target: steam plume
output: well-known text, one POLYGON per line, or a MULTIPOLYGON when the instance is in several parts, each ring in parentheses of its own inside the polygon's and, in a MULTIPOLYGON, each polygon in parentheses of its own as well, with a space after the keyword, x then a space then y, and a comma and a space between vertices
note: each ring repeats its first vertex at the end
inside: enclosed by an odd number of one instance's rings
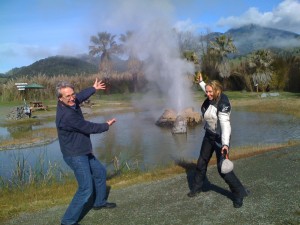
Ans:
MULTIPOLYGON (((187 79, 188 74, 194 74, 194 69, 193 64, 180 57, 179 48, 175 33, 172 30, 172 8, 171 1, 146 1, 126 1, 126 6, 119 5, 119 10, 116 10, 113 15, 120 24, 126 25, 125 30, 133 30, 133 35, 127 44, 134 54, 144 61, 145 77, 150 81, 156 84, 155 86, 159 88, 159 92, 166 101, 165 107, 169 107, 174 109, 178 112, 188 106, 193 106, 189 83, 187 79), (132 28, 129 25, 133 18, 134 14, 134 22, 132 28)), ((147 98, 151 98, 153 93, 157 94, 157 90, 150 89, 147 98)), ((112 25, 113 18, 110 18, 110 25, 112 25)), ((156 95, 155 97, 160 97, 156 95)))

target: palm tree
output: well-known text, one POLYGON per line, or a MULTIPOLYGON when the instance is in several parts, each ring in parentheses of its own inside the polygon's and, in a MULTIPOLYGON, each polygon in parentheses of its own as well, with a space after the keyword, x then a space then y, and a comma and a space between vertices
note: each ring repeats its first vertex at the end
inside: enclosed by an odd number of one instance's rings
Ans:
POLYGON ((228 58, 228 54, 233 53, 235 53, 237 50, 234 44, 233 45, 233 40, 232 38, 225 35, 221 35, 221 36, 216 37, 214 42, 211 41, 209 47, 212 52, 217 56, 218 56, 218 60, 219 64, 224 58, 228 58))
POLYGON ((129 58, 134 55, 134 54, 131 48, 127 44, 130 39, 131 37, 132 39, 133 33, 132 31, 126 31, 126 33, 125 34, 121 34, 119 39, 122 44, 120 45, 121 49, 122 54, 123 53, 127 53, 129 56, 129 58))
POLYGON ((257 88, 257 92, 258 90, 258 85, 260 85, 264 88, 270 83, 272 76, 273 72, 271 66, 273 59, 272 53, 268 50, 264 49, 260 50, 258 50, 252 53, 248 58, 248 69, 251 75, 254 84, 257 88))
POLYGON ((121 43, 122 42, 121 46, 122 52, 127 54, 128 56, 128 64, 127 64, 129 72, 132 74, 133 88, 133 92, 137 92, 138 75, 141 70, 142 66, 142 63, 138 58, 130 45, 131 44, 127 45, 131 37, 132 39, 133 33, 132 31, 128 31, 124 34, 121 34, 120 39, 121 43))
POLYGON ((96 35, 98 36, 91 36, 91 37, 90 41, 94 44, 90 46, 89 47, 89 54, 93 56, 101 55, 100 56, 100 61, 99 70, 105 72, 107 76, 108 75, 112 68, 111 57, 112 54, 116 54, 120 52, 120 48, 119 46, 114 39, 115 39, 116 35, 112 35, 109 33, 105 32, 101 32, 96 35))
MULTIPOLYGON (((228 54, 233 53, 235 53, 237 50, 234 44, 233 45, 233 40, 232 38, 225 35, 221 35, 221 36, 216 37, 214 42, 211 41, 210 44, 209 48, 210 52, 214 57, 215 61, 216 59, 215 66, 219 72, 220 77, 225 78, 225 79, 229 77, 231 73, 228 57, 228 54)), ((224 87, 225 89, 226 82, 224 82, 224 87)))

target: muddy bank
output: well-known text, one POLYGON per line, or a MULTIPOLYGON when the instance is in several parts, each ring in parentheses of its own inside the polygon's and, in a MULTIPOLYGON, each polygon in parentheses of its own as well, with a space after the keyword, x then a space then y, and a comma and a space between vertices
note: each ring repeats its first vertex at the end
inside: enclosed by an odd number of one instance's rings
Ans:
POLYGON ((21 143, 17 141, 13 144, 5 145, 1 144, 0 147, 0 151, 5 150, 9 150, 22 149, 31 147, 35 147, 47 145, 57 140, 57 138, 45 137, 47 138, 33 139, 28 138, 29 140, 25 143, 21 143))
MULTIPOLYGON (((233 208, 232 203, 231 196, 227 186, 218 175, 215 166, 210 166, 208 170, 208 178, 210 182, 205 191, 200 194, 195 198, 191 199, 186 195, 189 190, 187 175, 194 171, 187 169, 185 173, 174 176, 167 179, 132 186, 125 188, 111 190, 109 200, 118 203, 118 208, 111 210, 90 211, 80 223, 82 225, 113 225, 117 224, 130 225, 151 225, 149 224, 179 225, 186 224, 190 225, 209 224, 213 225, 220 224, 300 224, 300 211, 299 207, 300 197, 300 177, 296 171, 300 171, 300 146, 289 147, 244 159, 235 160, 235 172, 246 187, 251 191, 251 195, 244 199, 244 206, 239 209, 233 208)), ((23 214, 4 224, 10 225, 22 224, 29 225, 49 225, 60 224, 60 219, 66 209, 67 205, 55 206, 48 210, 42 210, 36 213, 29 213, 23 214)))

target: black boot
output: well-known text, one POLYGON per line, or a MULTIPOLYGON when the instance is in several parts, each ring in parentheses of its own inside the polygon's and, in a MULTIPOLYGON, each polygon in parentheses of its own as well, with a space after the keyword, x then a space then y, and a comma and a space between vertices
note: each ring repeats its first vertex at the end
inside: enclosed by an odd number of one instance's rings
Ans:
POLYGON ((243 198, 249 196, 250 194, 250 193, 249 189, 245 188, 244 189, 244 194, 243 192, 242 197, 234 197, 233 200, 233 204, 234 208, 238 208, 242 207, 243 203, 243 198))
POLYGON ((233 204, 234 208, 238 208, 242 207, 243 203, 243 197, 235 197, 233 201, 233 204))

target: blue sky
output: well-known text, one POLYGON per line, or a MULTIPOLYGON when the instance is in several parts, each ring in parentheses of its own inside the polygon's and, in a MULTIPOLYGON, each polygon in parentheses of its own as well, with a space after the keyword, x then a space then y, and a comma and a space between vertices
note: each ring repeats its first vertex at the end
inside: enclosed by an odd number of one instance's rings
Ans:
POLYGON ((15 67, 27 66, 38 60, 51 56, 60 55, 75 56, 79 54, 87 54, 91 36, 103 31, 118 35, 127 31, 138 29, 141 24, 145 24, 153 19, 163 17, 173 27, 183 31, 192 31, 196 33, 204 33, 206 30, 224 32, 229 29, 251 23, 274 28, 282 29, 300 34, 300 2, 296 0, 274 0, 270 1, 256 0, 109 0, 21 0, 1 0, 0 5, 0 73, 4 73, 15 67))

